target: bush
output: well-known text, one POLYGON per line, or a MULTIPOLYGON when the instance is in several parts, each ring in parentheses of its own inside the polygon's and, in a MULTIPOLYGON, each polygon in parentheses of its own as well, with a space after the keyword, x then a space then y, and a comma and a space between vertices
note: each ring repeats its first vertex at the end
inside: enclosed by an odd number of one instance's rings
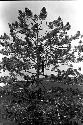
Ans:
POLYGON ((80 91, 73 92, 75 91, 69 90, 63 90, 62 88, 58 87, 56 88, 52 88, 52 90, 45 94, 39 87, 39 89, 35 91, 31 91, 27 89, 27 93, 24 88, 18 91, 16 91, 12 90, 10 93, 12 97, 10 100, 10 103, 7 102, 9 95, 7 95, 6 102, 6 104, 5 101, 3 102, 5 105, 4 106, 4 110, 7 117, 8 118, 11 120, 15 120, 15 122, 19 125, 26 125, 24 124, 33 125, 38 125, 36 124, 43 125, 54 125, 52 124, 61 125, 70 124, 71 119, 72 119, 77 116, 78 117, 79 115, 79 119, 82 115, 82 97, 79 92, 80 91))

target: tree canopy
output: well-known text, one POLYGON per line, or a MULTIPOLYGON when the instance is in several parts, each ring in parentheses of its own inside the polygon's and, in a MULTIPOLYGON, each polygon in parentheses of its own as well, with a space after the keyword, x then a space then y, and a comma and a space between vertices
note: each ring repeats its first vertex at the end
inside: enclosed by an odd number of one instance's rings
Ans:
POLYGON ((21 77, 24 76, 24 72, 26 73, 30 72, 30 69, 35 69, 37 78, 39 78, 39 75, 43 73, 44 75, 44 69, 49 68, 52 64, 54 72, 59 66, 59 64, 63 64, 66 65, 70 61, 74 62, 75 60, 75 56, 72 52, 71 54, 71 42, 74 40, 78 39, 80 35, 80 31, 77 32, 75 36, 72 36, 70 37, 67 32, 70 30, 71 26, 68 21, 64 26, 63 21, 60 16, 55 20, 51 22, 47 22, 46 18, 47 16, 47 12, 45 7, 43 7, 39 15, 33 15, 33 13, 27 7, 23 12, 20 10, 18 10, 18 20, 11 24, 9 22, 10 34, 11 35, 7 35, 5 32, 4 35, 0 37, 0 44, 3 48, 0 51, 0 53, 4 55, 5 56, 2 60, 1 65, 1 69, 3 69, 3 71, 8 70, 11 77, 12 77, 17 80, 17 76, 20 75, 21 77))

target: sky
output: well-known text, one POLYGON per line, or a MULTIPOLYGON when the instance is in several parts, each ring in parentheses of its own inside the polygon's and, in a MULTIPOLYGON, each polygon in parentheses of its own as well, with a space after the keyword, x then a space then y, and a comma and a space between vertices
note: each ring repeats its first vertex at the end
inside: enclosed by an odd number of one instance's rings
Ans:
MULTIPOLYGON (((82 32, 80 33, 83 34, 83 0, 72 0, 70 1, 0 1, 0 35, 4 33, 4 32, 9 33, 8 23, 11 23, 17 20, 18 15, 18 11, 19 9, 24 10, 25 8, 26 7, 32 10, 33 14, 39 14, 41 9, 43 8, 41 7, 46 7, 46 8, 48 15, 47 17, 48 21, 52 21, 56 19, 60 16, 63 20, 63 21, 65 25, 68 21, 71 25, 70 35, 71 33, 71 35, 75 34, 78 30, 82 32)), ((81 66, 82 70, 81 69, 81 73, 83 73, 83 64, 82 62, 79 64, 74 64, 74 67, 77 68, 80 66, 81 66)), ((3 56, 0 56, 0 60, 2 57, 3 56)), ((64 70, 64 67, 63 68, 64 70)))
POLYGON ((43 7, 45 6, 47 10, 48 14, 48 19, 51 20, 57 19, 60 15, 61 17, 62 18, 64 23, 68 22, 69 21, 72 27, 71 28, 73 29, 71 29, 73 33, 77 31, 78 30, 82 31, 83 34, 82 26, 83 28, 83 18, 82 14, 83 10, 83 4, 82 0, 75 0, 73 1, 0 1, 0 34, 4 34, 2 33, 7 32, 9 31, 8 27, 8 23, 11 22, 11 23, 17 19, 18 13, 18 9, 20 9, 24 10, 25 7, 27 7, 32 10, 33 13, 35 14, 39 13, 42 8, 43 7))

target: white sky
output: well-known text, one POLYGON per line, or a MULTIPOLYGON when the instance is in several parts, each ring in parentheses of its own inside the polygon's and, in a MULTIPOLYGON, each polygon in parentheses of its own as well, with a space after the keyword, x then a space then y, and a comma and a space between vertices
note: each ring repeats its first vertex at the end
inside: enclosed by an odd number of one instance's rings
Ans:
POLYGON ((24 10, 25 7, 27 7, 32 10, 33 13, 39 13, 43 6, 45 6, 47 10, 48 14, 48 16, 49 20, 53 20, 58 18, 58 16, 62 16, 61 17, 63 20, 65 24, 68 20, 69 21, 72 27, 72 32, 76 32, 78 30, 82 31, 83 34, 82 26, 83 28, 83 13, 82 15, 83 9, 83 1, 81 0, 75 0, 73 1, 0 1, 0 33, 1 35, 4 31, 7 32, 8 32, 8 23, 11 22, 15 21, 18 15, 18 9, 20 9, 24 10))
MULTIPOLYGON (((65 25, 67 21, 68 22, 71 24, 71 28, 70 33, 71 35, 75 34, 78 30, 82 32, 80 33, 83 34, 83 0, 75 0, 73 1, 0 1, 0 35, 4 33, 5 32, 9 32, 8 23, 13 22, 17 19, 18 13, 18 9, 20 9, 24 10, 25 8, 26 7, 30 9, 31 9, 34 14, 36 13, 37 14, 41 12, 39 11, 43 8, 41 7, 46 7, 48 13, 48 17, 47 17, 49 21, 51 21, 58 18, 60 16, 63 20, 63 21, 65 25)), ((80 63, 80 65, 78 64, 74 64, 74 68, 75 67, 81 66, 83 70, 83 63, 80 63)), ((83 74, 83 71, 81 71, 82 72, 83 74)))

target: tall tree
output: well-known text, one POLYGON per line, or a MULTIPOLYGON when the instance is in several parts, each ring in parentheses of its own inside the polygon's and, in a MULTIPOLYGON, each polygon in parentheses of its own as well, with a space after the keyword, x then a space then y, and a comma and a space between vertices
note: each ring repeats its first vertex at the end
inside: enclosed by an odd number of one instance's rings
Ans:
MULTIPOLYGON (((76 110, 78 115, 79 104, 78 106, 75 102, 77 99, 75 101, 71 100, 73 96, 71 93, 67 91, 66 92, 59 88, 54 88, 56 89, 52 92, 47 94, 48 95, 43 95, 41 89, 36 90, 31 92, 28 88, 27 85, 22 83, 22 85, 18 84, 14 84, 18 77, 19 76, 25 77, 23 78, 26 79, 25 73, 29 73, 31 68, 36 70, 37 81, 38 80, 42 70, 44 74, 44 69, 48 68, 52 65, 53 65, 53 69, 51 70, 55 70, 58 69, 60 63, 61 64, 68 65, 69 60, 70 61, 75 62, 75 56, 73 51, 71 51, 71 44, 72 40, 75 40, 79 38, 80 34, 79 30, 75 36, 71 36, 71 37, 67 34, 68 30, 70 30, 71 27, 68 21, 64 26, 62 19, 59 16, 58 19, 51 22, 47 22, 46 18, 47 16, 47 12, 45 7, 43 7, 39 15, 33 15, 33 13, 27 7, 23 13, 20 9, 18 12, 19 12, 18 20, 14 22, 16 23, 9 24, 10 31, 10 35, 7 35, 5 32, 4 35, 0 37, 0 44, 3 48, 0 51, 0 53, 4 55, 4 56, 1 63, 0 64, 0 69, 3 69, 3 71, 8 70, 9 72, 9 76, 1 77, 1 82, 7 83, 8 85, 4 87, 3 91, 2 92, 4 95, 3 101, 5 109, 6 115, 7 117, 16 121, 20 124, 27 124, 32 125, 30 124, 36 125, 37 123, 40 125, 40 121, 42 123, 41 125, 44 123, 49 124, 54 124, 58 125, 60 123, 65 123, 68 119, 69 118, 70 119, 75 116, 76 110), (72 111, 75 106, 76 108, 72 114, 72 111), (62 105, 65 110, 64 109, 63 111, 61 107, 62 105), (54 96, 52 95, 54 92, 54 96)), ((78 96, 78 91, 77 93, 77 98, 78 96)))
MULTIPOLYGON (((30 69, 35 69, 36 71, 36 75, 38 80, 39 78, 40 73, 41 75, 41 71, 40 71, 41 69, 44 75, 44 69, 45 69, 51 65, 53 65, 53 70, 57 69, 58 66, 59 68, 59 64, 65 64, 70 60, 74 61, 74 55, 69 53, 71 49, 71 41, 77 39, 81 33, 77 32, 77 35, 70 37, 69 36, 67 33, 68 29, 69 31, 71 26, 70 25, 68 21, 66 24, 67 25, 64 25, 62 20, 59 16, 58 19, 51 22, 47 22, 46 18, 47 16, 47 12, 45 7, 44 6, 41 10, 39 15, 33 15, 33 13, 27 8, 25 8, 25 11, 21 12, 23 11, 19 10, 18 20, 11 24, 9 22, 10 34, 11 35, 7 35, 5 32, 3 36, 0 37, 0 40, 1 38, 0 44, 3 48, 0 51, 0 53, 4 55, 5 56, 2 60, 1 65, 1 69, 3 69, 3 71, 8 70, 12 80, 16 80, 18 75, 23 76, 24 76, 24 72, 28 73, 30 69)), ((5 76, 5 81, 9 80, 7 76, 7 80, 5 76)))

